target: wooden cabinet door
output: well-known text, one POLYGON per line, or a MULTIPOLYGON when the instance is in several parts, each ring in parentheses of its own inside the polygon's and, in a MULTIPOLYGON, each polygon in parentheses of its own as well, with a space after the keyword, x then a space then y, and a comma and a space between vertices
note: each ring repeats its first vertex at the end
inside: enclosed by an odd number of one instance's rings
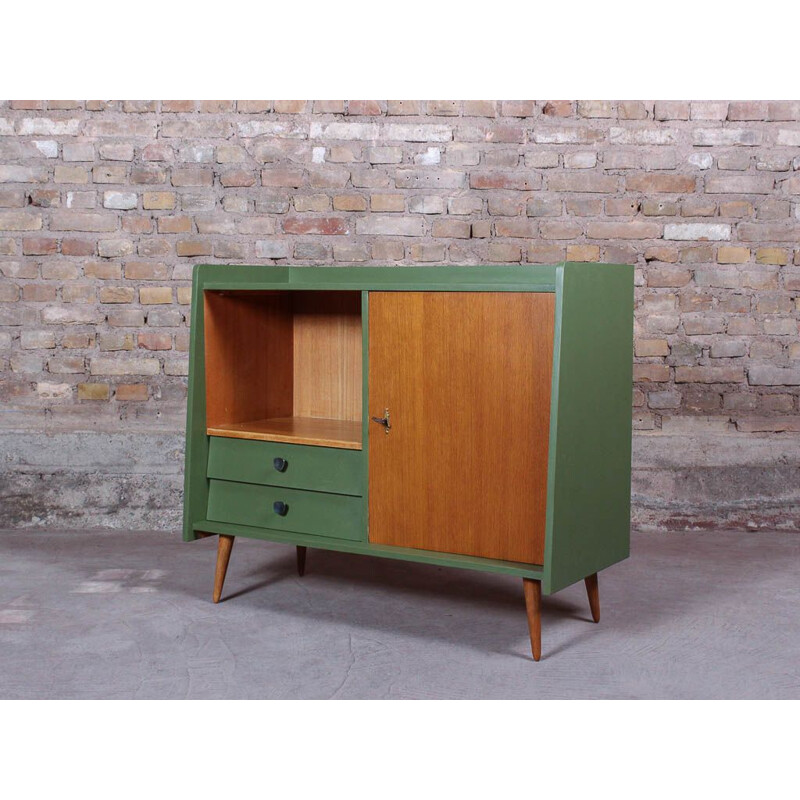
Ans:
POLYGON ((369 292, 369 415, 380 419, 388 408, 390 428, 369 422, 369 541, 376 543, 535 564, 543 563, 554 321, 554 294, 546 293, 476 292, 369 292))

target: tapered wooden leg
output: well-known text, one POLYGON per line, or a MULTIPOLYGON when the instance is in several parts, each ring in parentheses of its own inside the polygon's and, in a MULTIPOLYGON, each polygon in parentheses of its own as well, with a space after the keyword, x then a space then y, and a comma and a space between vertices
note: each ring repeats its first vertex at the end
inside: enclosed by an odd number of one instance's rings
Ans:
POLYGON ((218 603, 220 599, 234 541, 234 537, 229 535, 219 534, 218 550, 213 595, 213 602, 218 603))
POLYGON ((306 555, 307 547, 303 546, 297 546, 296 549, 297 565, 297 569, 299 576, 303 576, 305 571, 306 555))
POLYGON ((533 659, 538 662, 541 657, 541 581, 527 578, 523 578, 523 586, 526 604, 527 615, 533 659))
POLYGON ((598 623, 600 619, 600 603, 599 598, 598 575, 595 573, 585 578, 585 584, 589 601, 593 622, 598 623))

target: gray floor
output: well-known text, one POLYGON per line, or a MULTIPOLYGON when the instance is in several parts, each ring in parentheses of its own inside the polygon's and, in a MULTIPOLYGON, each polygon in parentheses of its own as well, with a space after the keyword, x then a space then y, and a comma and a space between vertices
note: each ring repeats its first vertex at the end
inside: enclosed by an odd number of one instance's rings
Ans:
POLYGON ((592 625, 582 583, 543 600, 543 661, 531 661, 520 581, 511 578, 321 551, 309 551, 306 577, 296 576, 293 547, 242 540, 234 547, 223 604, 210 603, 216 538, 185 545, 174 535, 144 532, 0 532, 0 698, 800 698, 800 535, 772 533, 637 534, 631 559, 600 574, 603 620, 592 625))

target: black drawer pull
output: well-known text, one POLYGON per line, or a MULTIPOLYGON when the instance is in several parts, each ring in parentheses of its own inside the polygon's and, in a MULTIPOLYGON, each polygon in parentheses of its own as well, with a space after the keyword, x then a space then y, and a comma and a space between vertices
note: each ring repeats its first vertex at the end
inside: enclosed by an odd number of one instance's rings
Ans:
POLYGON ((277 514, 281 516, 285 516, 288 511, 288 506, 285 502, 281 501, 275 501, 273 504, 273 511, 277 514))
POLYGON ((276 457, 273 461, 273 465, 275 469, 279 472, 284 472, 289 464, 285 458, 276 457))

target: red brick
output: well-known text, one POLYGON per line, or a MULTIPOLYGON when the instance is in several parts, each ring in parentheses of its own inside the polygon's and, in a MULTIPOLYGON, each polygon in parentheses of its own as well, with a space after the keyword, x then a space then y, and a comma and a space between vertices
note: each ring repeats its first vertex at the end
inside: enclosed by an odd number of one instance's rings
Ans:
POLYGON ((774 101, 768 103, 768 119, 771 121, 793 121, 800 120, 800 101, 774 101))
POLYGON ((600 261, 600 247, 593 245, 569 245, 567 248, 567 253, 566 257, 568 261, 585 262, 596 262, 600 261))
POLYGON ((590 100, 585 101, 578 101, 577 107, 579 116, 590 118, 609 118, 613 117, 613 106, 610 101, 590 100))
POLYGON ((422 114, 422 102, 413 100, 401 100, 395 101, 391 100, 387 102, 387 115, 407 115, 414 116, 422 114))
POLYGON ((545 239, 553 239, 557 240, 578 238, 582 233, 581 225, 576 221, 567 219, 563 220, 559 219, 544 219, 539 223, 540 233, 541 237, 545 239))
POLYGON ((9 103, 11 110, 32 110, 30 111, 44 110, 46 104, 41 100, 13 100, 9 103))
POLYGON ((541 188, 543 178, 537 173, 514 172, 471 172, 470 177, 470 187, 474 189, 509 189, 525 191, 531 191, 541 188))
POLYGON ((367 208, 367 202, 366 198, 360 195, 338 195, 333 198, 333 208, 338 211, 365 211, 367 208))
POLYGON ((487 238, 491 238, 492 234, 492 224, 491 220, 479 220, 472 223, 470 227, 470 235, 472 239, 487 238))
POLYGON ((586 234, 589 239, 640 239, 659 238, 661 234, 661 224, 636 220, 632 220, 628 222, 594 221, 588 223, 586 234))
POLYGON ((174 217, 158 217, 158 229, 159 233, 187 233, 191 231, 191 219, 186 216, 178 216, 174 217))
POLYGON ((265 113, 272 110, 272 100, 240 100, 236 102, 237 111, 241 113, 265 113))
POLYGON ((153 229, 153 221, 148 217, 133 215, 125 215, 122 221, 122 230, 127 233, 145 234, 150 233, 153 229))
POLYGON ((26 284, 23 288, 22 297, 24 301, 31 302, 51 302, 55 300, 56 296, 56 287, 52 286, 36 284, 26 284))
POLYGON ((620 101, 618 104, 618 118, 621 120, 637 120, 646 119, 648 115, 648 110, 644 103, 640 101, 620 101))
POLYGON ((526 218, 501 218, 496 220, 494 224, 495 232, 498 237, 509 238, 536 238, 539 226, 538 220, 526 218))
POLYGON ((462 220, 446 219, 437 219, 433 221, 432 232, 433 238, 459 238, 466 239, 470 238, 470 223, 462 220))
POLYGON ((501 105, 501 112, 502 116, 519 117, 530 117, 534 115, 535 111, 535 103, 531 100, 517 100, 515 101, 503 101, 501 105))
POLYGON ((53 255, 58 253, 59 247, 59 240, 54 238, 46 237, 35 237, 33 238, 23 238, 22 243, 22 250, 24 255, 53 255))
POLYGON ((382 114, 382 110, 380 102, 375 100, 350 100, 348 103, 348 114, 362 116, 378 116, 382 114))
POLYGON ((648 286, 652 287, 669 288, 675 288, 682 287, 688 284, 692 278, 692 274, 689 270, 676 267, 665 267, 650 267, 647 271, 646 277, 648 286))
POLYGON ((689 193, 695 191, 696 185, 696 180, 693 176, 672 174, 662 174, 647 173, 626 177, 626 189, 630 191, 648 193, 689 193))
POLYGON ((151 113, 157 111, 157 101, 148 101, 141 100, 137 101, 123 101, 123 112, 130 113, 151 113))
POLYGON ((659 121, 672 120, 688 120, 690 113, 690 105, 688 101, 656 101, 654 107, 654 118, 659 121))
POLYGON ((163 142, 150 144, 143 148, 142 153, 142 160, 158 162, 165 161, 171 161, 174 157, 174 152, 172 146, 163 142))
POLYGON ((132 169, 130 176, 130 182, 134 184, 163 184, 166 180, 166 172, 163 168, 154 166, 145 166, 132 169))
POLYGON ((70 256, 90 256, 95 254, 96 250, 96 242, 92 240, 74 239, 63 239, 61 245, 61 251, 63 255, 70 256))
POLYGON ((488 260, 493 262, 504 263, 518 263, 521 259, 521 249, 519 246, 505 243, 494 242, 490 242, 488 246, 488 260))
POLYGON ((547 101, 542 108, 542 113, 547 116, 554 117, 570 117, 573 113, 573 105, 572 101, 558 100, 560 101, 547 101))
POLYGON ((99 302, 105 304, 130 303, 135 300, 135 291, 133 287, 101 287, 99 295, 99 302))
POLYGON ((161 100, 161 111, 170 114, 183 114, 195 110, 196 104, 194 100, 161 100))
POLYGON ((178 187, 188 187, 211 186, 213 182, 213 174, 211 170, 200 168, 173 168, 171 178, 172 185, 178 187))
POLYGON ((307 107, 307 102, 303 100, 274 100, 274 109, 276 113, 297 114, 303 113, 307 107))
POLYGON ((223 187, 249 187, 254 185, 256 181, 255 173, 251 171, 240 169, 226 171, 220 175, 220 182, 223 187))
POLYGON ((274 169, 264 169, 261 173, 261 181, 263 186, 276 187, 283 187, 298 188, 303 186, 305 182, 305 173, 303 169, 291 168, 276 168, 274 169))
POLYGON ((147 401, 148 397, 148 387, 144 384, 119 384, 115 390, 115 399, 120 402, 140 402, 147 401))
POLYGON ((129 280, 153 280, 164 281, 169 279, 170 275, 170 269, 166 264, 159 262, 148 262, 130 261, 125 264, 125 278, 129 280))
POLYGON ((166 333, 144 332, 138 334, 138 347, 149 350, 168 350, 172 349, 172 339, 171 334, 166 333))
POLYGON ((468 100, 463 103, 463 116, 497 117, 497 102, 493 100, 476 100, 472 101, 468 100))
POLYGON ((728 111, 728 119, 734 121, 754 121, 767 119, 768 113, 768 103, 765 101, 734 101, 730 103, 728 111))
POLYGON ((405 211, 405 196, 398 194, 373 194, 370 198, 370 207, 373 212, 390 212, 401 213, 405 211))
POLYGON ((204 240, 179 240, 176 246, 176 252, 178 256, 184 257, 207 256, 212 254, 212 242, 204 240))
POLYGON ((654 382, 661 383, 669 381, 670 373, 670 367, 664 364, 640 364, 634 364, 633 371, 633 378, 634 382, 654 382))
POLYGON ((234 111, 235 101, 227 100, 202 100, 198 102, 198 111, 202 113, 226 113, 234 111))
POLYGON ((716 367, 694 366, 676 366, 675 383, 741 383, 744 379, 744 370, 740 367, 716 367))
POLYGON ((312 234, 321 235, 343 235, 349 233, 349 227, 346 219, 335 217, 325 217, 305 218, 297 217, 284 220, 283 227, 285 233, 299 235, 308 235, 312 234))
POLYGON ((110 386, 107 384, 91 383, 78 383, 78 400, 108 400, 110 395, 110 386))
POLYGON ((547 243, 533 243, 528 245, 527 256, 528 263, 537 263, 552 264, 564 260, 565 256, 565 248, 563 245, 547 243))
POLYGON ((548 190, 559 192, 596 192, 613 194, 617 190, 618 178, 614 176, 583 172, 575 173, 565 173, 548 174, 547 180, 548 190))
POLYGON ((315 100, 313 103, 313 113, 322 114, 345 114, 345 101, 341 100, 315 100))

